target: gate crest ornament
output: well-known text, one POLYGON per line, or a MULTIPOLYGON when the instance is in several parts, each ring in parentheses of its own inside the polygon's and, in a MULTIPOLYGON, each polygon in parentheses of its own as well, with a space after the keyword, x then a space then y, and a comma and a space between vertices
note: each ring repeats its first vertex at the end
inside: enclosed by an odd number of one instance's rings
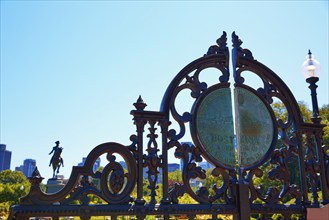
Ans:
POLYGON ((236 219, 249 219, 252 214, 264 219, 274 214, 282 214, 285 219, 290 219, 295 213, 305 219, 306 207, 316 207, 329 203, 328 186, 329 156, 322 140, 323 126, 319 123, 308 123, 304 122, 296 100, 286 84, 272 71, 266 66, 254 59, 250 50, 241 47, 242 42, 236 34, 232 33, 232 74, 234 82, 230 83, 230 54, 227 45, 227 34, 223 32, 216 45, 210 46, 206 54, 187 65, 173 78, 163 97, 159 111, 148 111, 141 97, 134 103, 135 109, 131 111, 136 129, 136 133, 130 136, 131 143, 127 145, 111 142, 100 144, 89 153, 84 166, 80 167, 74 166, 69 180, 62 190, 53 194, 45 194, 40 188, 40 184, 43 179, 37 169, 30 179, 31 187, 29 194, 20 200, 20 204, 12 207, 9 219, 28 219, 34 217, 51 216, 53 220, 63 216, 79 216, 84 220, 96 216, 110 216, 113 220, 120 216, 134 216, 138 219, 143 219, 148 215, 155 215, 167 220, 173 215, 184 216, 189 219, 196 219, 200 215, 208 215, 213 219, 218 219, 220 214, 230 214, 236 219), (182 161, 182 182, 170 185, 168 175, 168 151, 173 149, 175 157, 182 161), (214 165, 210 175, 218 182, 211 186, 203 185, 195 186, 191 184, 195 179, 204 180, 208 179, 206 171, 198 165, 205 160, 214 165), (274 99, 279 100, 287 110, 287 120, 283 121, 274 114, 272 105, 274 99), (247 71, 261 80, 262 84, 259 88, 245 83, 244 75, 247 71), (92 166, 98 157, 105 155, 108 161, 103 170, 94 172, 92 166), (91 205, 88 194, 94 194, 103 200, 103 204, 91 205), (183 105, 183 111, 178 106, 181 95, 187 92, 191 95, 184 95, 184 100, 190 100, 191 106, 183 105), (180 201, 180 197, 187 194, 195 200, 195 204, 185 204, 180 201), (216 79, 215 83, 202 75, 210 69, 216 79), (127 166, 125 170, 115 156, 120 154, 127 166), (267 179, 267 185, 256 184, 259 178, 267 179), (190 134, 193 142, 189 143, 181 141, 190 134), (98 186, 92 184, 91 178, 99 182, 98 186), (147 183, 147 194, 142 188, 147 183), (137 196, 131 196, 135 188, 137 196), (323 196, 321 201, 317 195, 323 196))

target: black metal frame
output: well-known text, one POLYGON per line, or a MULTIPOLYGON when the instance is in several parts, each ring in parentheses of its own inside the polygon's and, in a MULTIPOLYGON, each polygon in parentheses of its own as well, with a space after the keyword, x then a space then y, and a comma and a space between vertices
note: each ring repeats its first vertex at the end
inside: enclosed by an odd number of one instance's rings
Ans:
POLYGON ((232 214, 235 219, 248 219, 253 214, 265 214, 280 213, 288 220, 292 214, 299 214, 305 217, 306 207, 318 207, 329 202, 329 156, 327 152, 328 147, 322 144, 323 126, 319 123, 305 123, 295 98, 285 83, 270 69, 254 59, 250 50, 241 48, 242 42, 233 31, 232 38, 233 44, 232 57, 234 86, 245 87, 243 75, 244 71, 251 71, 263 81, 263 87, 253 89, 270 107, 274 97, 281 101, 288 111, 288 121, 276 120, 276 127, 283 145, 278 149, 273 150, 266 160, 273 168, 265 174, 258 163, 247 169, 237 170, 222 166, 216 166, 212 172, 212 176, 222 178, 223 182, 222 186, 213 185, 214 194, 210 194, 206 187, 202 186, 195 190, 190 184, 190 180, 195 178, 206 179, 206 173, 197 163, 205 160, 202 149, 195 143, 191 145, 181 142, 195 114, 191 111, 192 107, 185 112, 178 112, 176 108, 176 99, 182 90, 189 90, 194 103, 212 87, 198 79, 202 71, 208 68, 218 69, 218 86, 229 87, 229 51, 227 45, 226 33, 224 32, 215 45, 211 46, 204 56, 190 63, 177 74, 168 87, 162 101, 160 111, 145 111, 146 105, 140 96, 134 105, 136 109, 131 111, 137 132, 130 137, 131 144, 126 146, 112 142, 99 145, 90 152, 83 167, 73 167, 72 173, 65 187, 57 193, 47 194, 41 191, 40 184, 43 179, 37 170, 30 179, 32 185, 29 194, 21 200, 20 204, 12 207, 9 219, 28 219, 32 217, 50 216, 54 219, 64 216, 78 216, 82 219, 88 219, 92 216, 135 216, 139 219, 144 219, 148 215, 156 215, 168 220, 171 215, 186 215, 188 219, 195 219, 198 214, 210 214, 216 220, 218 214, 232 214), (176 183, 173 188, 169 188, 168 179, 168 153, 169 149, 174 149, 176 157, 183 161, 182 184, 176 183), (292 157, 297 159, 299 164, 300 186, 290 182, 288 166, 292 157), (281 184, 269 188, 266 193, 261 186, 254 186, 254 180, 265 175, 271 180, 281 184), (102 172, 93 172, 92 166, 97 158, 105 154, 108 161, 102 172), (104 200, 107 204, 90 205, 87 194, 95 194, 104 200), (150 195, 143 195, 143 169, 147 170, 150 195), (179 204, 179 198, 185 193, 189 194, 198 204, 179 204), (157 178, 162 180, 162 190, 161 201, 155 201, 158 190, 157 178), (117 162, 114 154, 120 154, 127 164, 127 171, 117 162), (100 180, 100 188, 96 187, 90 182, 89 177, 100 180), (290 205, 283 204, 288 197, 296 200, 290 205), (132 198, 131 193, 136 186, 138 197, 132 198), (72 200, 80 200, 80 205, 71 205, 72 200), (318 190, 324 200, 318 202, 318 190), (178 126, 175 130, 171 127, 173 122, 178 126), (150 197, 150 203, 145 201, 146 196, 150 197), (311 201, 307 193, 312 193, 311 201), (158 173, 162 168, 162 176, 158 173))

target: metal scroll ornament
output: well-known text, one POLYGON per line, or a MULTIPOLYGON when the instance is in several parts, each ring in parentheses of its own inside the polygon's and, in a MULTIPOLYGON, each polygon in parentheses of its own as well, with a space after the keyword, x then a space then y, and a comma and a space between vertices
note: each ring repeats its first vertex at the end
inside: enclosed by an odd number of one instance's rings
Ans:
POLYGON ((192 122, 191 131, 196 143, 199 145, 206 158, 217 166, 223 167, 227 169, 234 169, 237 165, 245 170, 261 165, 270 155, 274 148, 276 142, 277 130, 275 124, 274 113, 263 98, 256 93, 252 88, 245 86, 239 86, 234 89, 234 118, 233 118, 231 89, 227 86, 216 85, 212 87, 198 99, 193 109, 196 116, 192 122))

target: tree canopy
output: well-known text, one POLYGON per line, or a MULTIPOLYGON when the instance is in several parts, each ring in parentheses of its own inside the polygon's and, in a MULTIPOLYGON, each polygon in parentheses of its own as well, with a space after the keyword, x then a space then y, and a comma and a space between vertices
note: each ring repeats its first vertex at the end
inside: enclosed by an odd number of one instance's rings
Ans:
POLYGON ((327 126, 324 129, 323 141, 325 145, 329 146, 329 104, 326 104, 321 107, 319 111, 320 111, 320 116, 322 119, 322 124, 324 124, 327 126))
POLYGON ((19 203, 19 198, 25 196, 28 192, 30 188, 30 184, 23 173, 19 171, 3 170, 5 171, 0 172, 0 216, 6 216, 8 213, 11 206, 19 203))

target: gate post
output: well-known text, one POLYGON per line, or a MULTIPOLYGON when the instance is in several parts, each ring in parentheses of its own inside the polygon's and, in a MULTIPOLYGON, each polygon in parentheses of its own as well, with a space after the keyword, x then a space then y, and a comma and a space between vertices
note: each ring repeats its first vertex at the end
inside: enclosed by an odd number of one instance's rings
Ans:
POLYGON ((133 118, 135 126, 136 124, 137 140, 137 156, 138 154, 137 161, 137 167, 138 167, 137 171, 138 175, 137 186, 137 197, 135 201, 136 205, 144 205, 145 201, 143 197, 143 139, 144 127, 147 122, 144 118, 141 117, 139 113, 143 112, 145 107, 148 106, 144 102, 140 95, 137 101, 137 102, 133 104, 135 106, 136 110, 131 111, 131 113, 134 117, 133 118))
POLYGON ((234 184, 233 187, 235 197, 235 201, 237 208, 237 214, 233 215, 233 220, 249 220, 250 218, 250 211, 249 192, 249 186, 248 184, 238 183, 236 184, 234 184))

